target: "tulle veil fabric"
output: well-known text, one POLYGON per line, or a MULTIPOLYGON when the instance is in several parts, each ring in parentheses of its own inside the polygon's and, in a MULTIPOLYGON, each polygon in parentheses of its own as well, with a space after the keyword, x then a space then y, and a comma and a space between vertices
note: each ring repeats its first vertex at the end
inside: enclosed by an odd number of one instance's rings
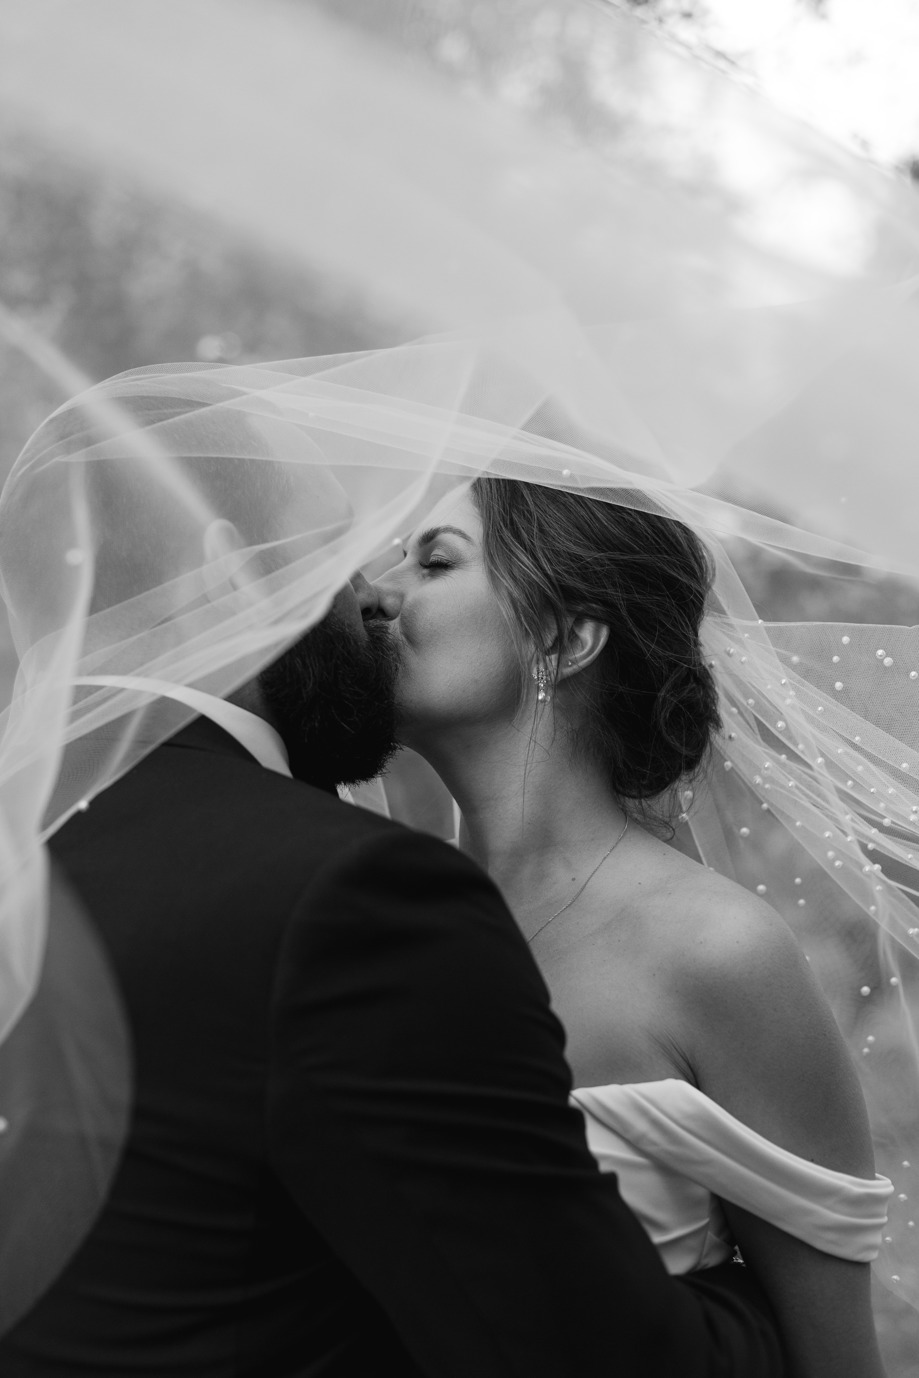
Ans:
MULTIPOLYGON (((549 38, 578 60, 595 98, 590 104, 540 79, 539 6, 526 0, 505 7, 513 38, 529 43, 529 86, 509 82, 500 51, 476 85, 443 58, 457 15, 420 2, 378 7, 263 6, 262 50, 287 104, 273 134, 213 86, 219 147, 189 105, 185 136, 148 174, 183 195, 207 153, 212 204, 236 221, 267 204, 276 237, 385 304, 409 342, 363 353, 229 366, 157 365, 120 375, 66 403, 28 441, 0 495, 0 575, 19 666, 0 723, 0 1005, 3 1174, 22 1185, 21 1211, 34 1207, 39 1178, 23 1170, 35 1124, 35 1084, 57 1075, 50 1056, 23 1080, 16 1042, 61 925, 91 947, 90 929, 47 865, 46 838, 191 716, 191 709, 132 680, 231 693, 320 618, 353 568, 377 569, 443 490, 488 474, 572 489, 597 500, 637 506, 689 523, 710 549, 717 573, 704 635, 725 718, 708 778, 686 783, 681 805, 701 861, 763 891, 795 925, 855 1051, 872 1114, 879 1165, 897 1187, 878 1274, 919 1305, 919 1168, 908 1151, 919 1120, 919 909, 919 637, 914 626, 861 615, 865 585, 910 609, 919 581, 912 515, 919 362, 919 207, 910 189, 822 142, 605 5, 560 4, 549 38), (759 594, 791 569, 807 589, 833 587, 860 615, 764 620, 759 594), (642 105, 640 75, 660 68, 677 86, 682 119, 642 105), (295 132, 296 167, 279 153, 267 172, 262 154, 282 137, 295 132)), ((92 1095, 99 1041, 76 1039, 56 1117, 81 1144, 104 1145, 85 1175, 84 1226, 103 1197, 129 1104, 129 1053, 112 1054, 111 1095, 92 1095)), ((76 124, 98 156, 120 165, 151 138, 139 115, 152 92, 140 64, 130 118, 112 121, 124 72, 105 68, 76 124)), ((123 53, 156 52, 168 31, 169 3, 127 22, 108 12, 123 53)), ((103 959, 89 953, 67 1028, 87 1028, 106 980, 103 959)), ((205 9, 229 43, 244 39, 246 6, 202 4, 185 35, 192 54, 205 9)), ((45 1251, 2 1322, 9 1325, 50 1280, 80 1230, 53 1257, 45 1251)), ((52 97, 8 80, 20 111, 59 133, 52 97)), ((14 35, 23 52, 47 39, 39 0, 14 35)), ((170 84, 180 121, 194 85, 187 63, 170 84)), ((126 1047, 112 991, 106 990, 110 1046, 126 1047)), ((68 43, 80 46, 66 7, 52 6, 68 43)), ((0 1248, 0 1278, 15 1264, 0 1248)))

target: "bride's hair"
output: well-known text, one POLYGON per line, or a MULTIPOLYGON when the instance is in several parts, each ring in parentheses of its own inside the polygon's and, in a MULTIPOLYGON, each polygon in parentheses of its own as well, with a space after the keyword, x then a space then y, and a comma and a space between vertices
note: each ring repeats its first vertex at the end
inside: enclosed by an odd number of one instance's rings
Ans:
POLYGON ((591 673, 577 675, 567 681, 583 700, 582 726, 575 728, 579 745, 605 761, 617 797, 644 805, 699 771, 706 759, 712 735, 720 726, 715 682, 704 657, 699 633, 713 574, 705 547, 688 527, 673 519, 635 509, 635 490, 629 492, 629 506, 518 481, 489 477, 473 483, 472 495, 483 522, 483 549, 487 572, 509 618, 528 675, 532 666, 534 645, 540 661, 557 648, 562 654, 573 617, 590 617, 610 627, 610 636, 591 673))

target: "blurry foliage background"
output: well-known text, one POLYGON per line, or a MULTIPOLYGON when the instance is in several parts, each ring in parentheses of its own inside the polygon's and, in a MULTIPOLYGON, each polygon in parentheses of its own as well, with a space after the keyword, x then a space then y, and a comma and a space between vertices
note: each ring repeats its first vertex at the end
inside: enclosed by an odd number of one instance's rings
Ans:
MULTIPOLYGON (((57 345, 93 380, 148 363, 197 358, 213 361, 292 357, 377 346, 401 339, 400 323, 378 318, 338 283, 273 256, 188 207, 159 200, 129 180, 63 156, 26 130, 7 124, 0 134, 0 302, 57 345)), ((598 54, 580 5, 567 0, 424 0, 414 3, 403 41, 463 78, 472 96, 482 90, 562 117, 576 107, 611 144, 629 133, 593 93, 598 54)), ((889 580, 819 580, 764 556, 736 555, 761 615, 770 620, 818 619, 916 623, 912 592, 889 580)), ((32 429, 62 400, 58 388, 21 351, 0 344, 0 476, 6 473, 32 429)), ((730 48, 714 0, 635 0, 642 17, 711 60, 757 79, 756 44, 730 48)), ((915 1315, 884 1292, 877 1303, 890 1378, 919 1378, 919 1326, 915 1315)), ((807 926, 796 925, 814 961, 829 966, 836 959, 822 927, 827 918, 839 923, 838 898, 815 867, 803 876, 812 902, 807 926)), ((385 27, 402 7, 373 0, 317 0, 335 14, 368 28, 385 27)), ((755 886, 757 859, 786 845, 763 817, 754 820, 746 850, 737 847, 738 873, 755 886)), ((917 153, 906 135, 887 144, 891 165, 915 172, 917 153)), ((834 0, 797 0, 797 10, 810 21, 833 24, 834 0)), ((798 919, 791 894, 773 897, 778 907, 798 919)), ((858 1035, 859 1008, 852 1006, 850 1032, 858 1035)), ((426 768, 417 762, 410 768, 422 777, 426 768)))

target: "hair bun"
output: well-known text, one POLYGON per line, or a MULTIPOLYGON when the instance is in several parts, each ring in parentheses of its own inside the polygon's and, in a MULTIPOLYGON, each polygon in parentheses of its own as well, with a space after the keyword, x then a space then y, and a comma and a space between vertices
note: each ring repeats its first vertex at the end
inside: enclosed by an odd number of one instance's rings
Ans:
POLYGON ((700 658, 696 663, 677 667, 658 693, 654 715, 656 729, 654 755, 661 780, 657 793, 673 786, 681 779, 695 774, 706 761, 713 733, 720 725, 717 691, 713 675, 700 658))

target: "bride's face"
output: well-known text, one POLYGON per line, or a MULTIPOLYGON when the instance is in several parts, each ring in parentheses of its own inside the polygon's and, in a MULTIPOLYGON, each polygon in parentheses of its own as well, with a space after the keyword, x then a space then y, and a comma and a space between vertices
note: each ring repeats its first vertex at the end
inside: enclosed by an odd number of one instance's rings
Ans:
POLYGON ((505 615, 487 576, 482 549, 482 524, 472 498, 465 494, 448 496, 431 511, 405 544, 403 561, 376 582, 381 613, 390 619, 402 658, 397 691, 398 734, 405 743, 422 749, 429 734, 442 734, 446 728, 512 720, 517 710, 520 675, 519 657, 505 615))

